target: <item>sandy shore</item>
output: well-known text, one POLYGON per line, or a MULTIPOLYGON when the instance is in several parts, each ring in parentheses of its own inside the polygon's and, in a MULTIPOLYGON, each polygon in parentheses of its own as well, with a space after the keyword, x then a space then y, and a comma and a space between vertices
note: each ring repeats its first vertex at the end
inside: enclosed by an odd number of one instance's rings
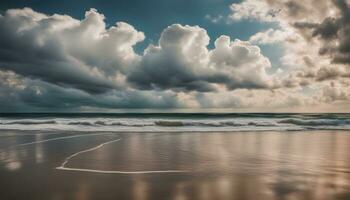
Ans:
POLYGON ((243 199, 301 199, 350 199, 350 133, 346 131, 274 132, 240 132, 231 133, 215 132, 197 133, 193 132, 173 133, 85 133, 12 131, 3 131, 0 135, 0 199, 24 199, 28 200, 41 199, 49 200, 72 199, 134 199, 141 200, 174 199, 243 199))

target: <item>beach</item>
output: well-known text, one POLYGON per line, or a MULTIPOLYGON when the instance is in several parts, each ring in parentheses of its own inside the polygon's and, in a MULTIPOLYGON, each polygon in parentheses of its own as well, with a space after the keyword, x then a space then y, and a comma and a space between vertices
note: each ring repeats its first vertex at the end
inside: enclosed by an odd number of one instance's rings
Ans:
POLYGON ((0 200, 350 200, 350 0, 115 0, 111 1, 93 0, 87 1, 0 0, 0 200))
POLYGON ((184 199, 196 199, 200 200, 213 199, 267 199, 329 200, 334 199, 350 199, 350 135, 348 130, 262 131, 188 132, 99 132, 22 130, 2 130, 0 137, 0 199, 25 199, 29 200, 40 199, 50 200, 71 199, 133 199, 137 200, 184 199))

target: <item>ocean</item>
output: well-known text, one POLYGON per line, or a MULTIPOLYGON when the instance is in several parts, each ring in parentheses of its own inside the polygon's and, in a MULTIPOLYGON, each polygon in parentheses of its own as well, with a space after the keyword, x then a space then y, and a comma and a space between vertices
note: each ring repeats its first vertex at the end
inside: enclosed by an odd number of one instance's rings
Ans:
POLYGON ((19 113, 15 114, 0 114, 0 200, 115 200, 214 200, 275 200, 286 199, 309 200, 350 200, 350 114, 239 113, 79 113, 19 113))

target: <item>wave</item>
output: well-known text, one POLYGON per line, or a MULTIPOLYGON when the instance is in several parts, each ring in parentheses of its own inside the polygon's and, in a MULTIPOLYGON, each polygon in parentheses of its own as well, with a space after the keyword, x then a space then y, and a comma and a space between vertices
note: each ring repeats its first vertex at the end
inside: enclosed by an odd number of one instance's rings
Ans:
MULTIPOLYGON (((142 122, 144 121, 138 122, 129 123, 127 122, 113 122, 101 121, 99 120, 94 122, 88 121, 80 121, 68 122, 67 125, 71 125, 90 126, 118 126, 135 127, 156 126, 167 127, 171 127, 192 126, 204 126, 211 127, 232 126, 244 126, 245 124, 233 122, 231 121, 218 122, 214 121, 209 122, 183 121, 171 121, 163 120, 147 122, 142 122)), ((254 126, 269 126, 266 124, 261 124, 254 122, 252 122, 247 125, 254 126)))
POLYGON ((350 120, 344 119, 346 120, 338 120, 330 119, 326 120, 322 119, 314 120, 310 120, 292 119, 286 119, 284 120, 280 120, 279 123, 290 124, 305 126, 337 126, 346 125, 350 125, 350 120))
POLYGON ((101 120, 93 122, 85 121, 81 121, 69 122, 68 125, 74 125, 91 126, 124 126, 137 127, 152 126, 155 124, 151 123, 138 123, 134 124, 119 122, 110 122, 100 121, 101 120))
POLYGON ((88 126, 92 126, 95 124, 88 122, 69 122, 68 125, 79 125, 88 126))
POLYGON ((0 124, 9 125, 34 125, 49 124, 57 124, 57 122, 53 120, 49 120, 51 121, 20 121, 4 122, 0 124))
POLYGON ((3 125, 36 125, 55 124, 75 126, 97 126, 101 127, 106 126, 114 126, 137 127, 155 126, 166 127, 184 127, 188 126, 188 127, 192 126, 197 127, 227 127, 250 126, 275 126, 275 124, 263 122, 250 122, 242 123, 244 122, 226 121, 211 120, 206 121, 196 120, 198 121, 192 120, 158 120, 144 121, 140 120, 120 121, 109 121, 111 120, 105 121, 100 120, 94 121, 67 121, 63 120, 59 121, 52 120, 48 121, 13 121, 0 123, 3 125))
POLYGON ((86 126, 121 126, 134 127, 157 126, 171 127, 194 126, 221 127, 225 127, 227 126, 231 127, 242 126, 278 126, 282 124, 289 124, 301 126, 333 126, 350 125, 350 120, 336 120, 332 119, 328 120, 318 119, 319 120, 299 119, 295 119, 291 118, 277 121, 268 122, 262 121, 251 121, 247 120, 241 121, 228 121, 210 120, 204 121, 196 120, 198 121, 190 120, 170 120, 140 121, 126 122, 104 121, 100 120, 94 121, 67 121, 69 122, 51 120, 39 121, 26 120, 5 122, 0 123, 0 124, 5 125, 34 125, 57 124, 73 125, 86 126))
POLYGON ((52 118, 48 117, 31 119, 0 118, 0 129, 40 130, 69 130, 104 131, 189 131, 218 131, 237 131, 244 130, 242 131, 281 130, 315 130, 313 129, 324 130, 334 129, 341 130, 350 130, 350 117, 347 118, 343 115, 340 117, 336 115, 330 117, 330 119, 325 119, 324 116, 313 117, 302 115, 304 116, 291 116, 283 118, 255 117, 231 118, 233 117, 219 118, 185 118, 179 117, 175 118, 163 117, 152 118, 144 117, 143 118, 137 117, 121 118, 109 117, 87 118, 83 117, 79 118, 73 117, 74 118, 67 117, 63 118, 57 117, 52 118))
POLYGON ((274 123, 260 122, 250 122, 244 123, 244 122, 224 121, 217 121, 213 120, 213 121, 202 122, 192 121, 155 121, 154 124, 158 126, 166 126, 170 127, 175 126, 198 126, 217 127, 230 127, 249 126, 274 126, 278 125, 274 123))
POLYGON ((201 122, 187 121, 189 122, 183 121, 155 121, 154 124, 158 126, 164 126, 168 127, 175 126, 207 126, 212 127, 229 126, 243 126, 243 124, 241 124, 233 122, 214 122, 216 121, 210 122, 201 122))

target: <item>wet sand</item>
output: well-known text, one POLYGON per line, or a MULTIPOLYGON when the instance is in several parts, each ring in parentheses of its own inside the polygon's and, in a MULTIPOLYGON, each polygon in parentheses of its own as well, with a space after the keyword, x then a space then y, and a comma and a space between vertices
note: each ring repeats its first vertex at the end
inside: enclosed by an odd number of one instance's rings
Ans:
POLYGON ((195 199, 202 200, 222 199, 257 200, 293 199, 304 200, 329 200, 336 199, 343 200, 350 199, 350 131, 273 132, 243 132, 239 133, 219 132, 193 133, 84 133, 1 131, 0 138, 0 199, 5 200, 23 199, 28 200, 51 200, 72 199, 76 200, 109 199, 162 200, 166 199, 183 200, 195 199))

